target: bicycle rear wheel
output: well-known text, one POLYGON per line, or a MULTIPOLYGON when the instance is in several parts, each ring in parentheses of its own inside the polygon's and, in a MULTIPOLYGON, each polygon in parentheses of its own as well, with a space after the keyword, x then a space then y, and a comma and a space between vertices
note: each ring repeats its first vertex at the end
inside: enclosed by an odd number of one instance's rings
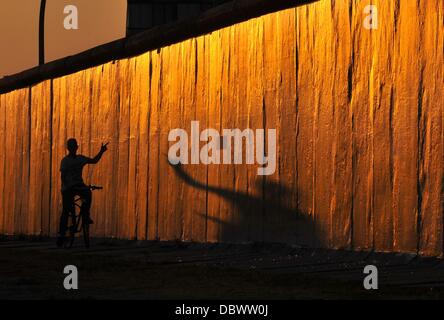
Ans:
POLYGON ((70 248, 72 247, 75 239, 75 233, 70 231, 69 233, 69 237, 65 243, 65 248, 69 249, 70 248))
POLYGON ((75 205, 69 216, 69 221, 71 221, 71 225, 68 228, 69 232, 69 236, 64 245, 67 249, 71 248, 74 243, 75 238, 76 240, 76 235, 80 230, 81 217, 80 212, 78 215, 76 211, 78 211, 80 207, 76 205, 75 205))
POLYGON ((71 226, 69 226, 69 236, 64 245, 66 249, 67 248, 71 248, 73 245, 78 228, 80 222, 80 218, 78 218, 75 214, 75 210, 72 216, 71 214, 71 226))

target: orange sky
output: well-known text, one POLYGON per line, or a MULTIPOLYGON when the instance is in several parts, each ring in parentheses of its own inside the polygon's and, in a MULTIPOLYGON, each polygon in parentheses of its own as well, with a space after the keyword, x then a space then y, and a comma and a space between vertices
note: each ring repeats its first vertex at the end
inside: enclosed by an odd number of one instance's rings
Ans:
MULTIPOLYGON (((45 54, 46 62, 77 53, 100 44, 106 43, 125 36, 126 28, 126 0, 47 0, 47 6, 45 24, 45 54), (65 16, 63 10, 66 5, 74 5, 78 7, 79 25, 79 30, 65 30, 63 24, 65 16)), ((0 77, 18 72, 36 66, 38 62, 38 24, 40 0, 14 0, 14 1, 0 1, 0 77)))

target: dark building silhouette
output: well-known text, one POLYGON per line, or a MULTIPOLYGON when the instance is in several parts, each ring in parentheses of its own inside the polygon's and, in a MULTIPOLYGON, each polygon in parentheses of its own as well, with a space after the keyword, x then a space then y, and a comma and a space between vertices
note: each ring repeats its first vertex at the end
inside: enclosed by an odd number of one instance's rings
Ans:
POLYGON ((228 1, 229 0, 128 0, 127 25, 127 36, 149 29, 155 26, 169 23, 178 20, 190 18, 194 17, 207 10, 228 1))

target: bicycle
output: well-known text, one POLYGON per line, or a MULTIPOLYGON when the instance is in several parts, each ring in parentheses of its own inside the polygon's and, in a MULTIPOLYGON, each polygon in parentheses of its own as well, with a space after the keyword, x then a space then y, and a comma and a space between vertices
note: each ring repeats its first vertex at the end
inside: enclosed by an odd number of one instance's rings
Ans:
MULTIPOLYGON (((76 196, 73 202, 73 206, 69 213, 69 221, 71 221, 71 224, 68 229, 69 231, 69 238, 65 241, 64 246, 66 248, 71 248, 74 242, 77 233, 83 232, 84 243, 86 248, 89 248, 90 244, 89 233, 89 223, 84 223, 84 217, 85 213, 82 214, 81 208, 81 204, 83 200, 81 196, 76 196)), ((90 185, 86 187, 88 187, 91 191, 104 189, 100 186, 90 185)))

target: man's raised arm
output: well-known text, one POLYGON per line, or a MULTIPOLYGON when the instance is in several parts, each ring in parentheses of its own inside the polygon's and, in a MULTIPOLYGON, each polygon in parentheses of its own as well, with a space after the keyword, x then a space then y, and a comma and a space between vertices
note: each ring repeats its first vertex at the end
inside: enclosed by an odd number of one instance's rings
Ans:
POLYGON ((102 143, 101 148, 97 155, 93 158, 88 161, 88 164, 95 164, 99 162, 103 154, 103 153, 107 151, 107 146, 109 143, 109 142, 105 144, 102 143))

